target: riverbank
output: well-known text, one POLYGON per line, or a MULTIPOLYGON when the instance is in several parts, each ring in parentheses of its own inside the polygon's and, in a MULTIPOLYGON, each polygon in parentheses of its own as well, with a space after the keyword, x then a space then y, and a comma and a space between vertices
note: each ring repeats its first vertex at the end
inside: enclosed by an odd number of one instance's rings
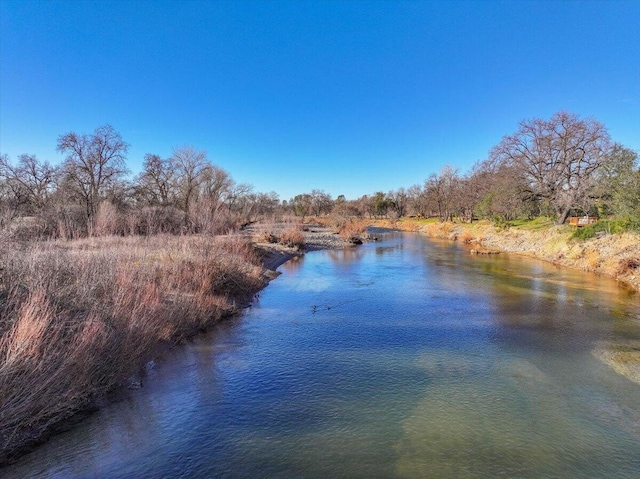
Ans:
POLYGON ((402 219, 394 222, 387 220, 376 220, 370 223, 374 226, 396 228, 400 230, 418 232, 431 237, 459 241, 470 246, 469 250, 479 254, 503 252, 515 253, 540 259, 558 265, 582 270, 611 277, 640 292, 640 235, 632 233, 612 234, 586 240, 570 240, 574 228, 565 224, 560 226, 545 222, 526 224, 500 230, 487 221, 480 221, 469 224, 410 219, 402 219))
POLYGON ((243 229, 242 234, 250 238, 261 258, 263 266, 270 271, 275 271, 278 267, 294 257, 299 256, 311 251, 329 249, 338 249, 352 247, 362 241, 359 236, 355 239, 350 235, 341 235, 337 228, 314 223, 294 226, 301 236, 300 246, 288 246, 277 241, 279 237, 292 226, 287 223, 257 223, 250 225, 243 229))
POLYGON ((89 410, 108 392, 120 386, 136 387, 145 365, 168 348, 225 318, 237 314, 268 281, 261 259, 249 241, 239 237, 218 237, 157 235, 148 237, 106 237, 69 241, 51 241, 3 244, 0 250, 0 413, 0 464, 11 461, 44 440, 79 412, 89 410))
MULTIPOLYGON (((519 254, 539 259, 561 266, 595 273, 613 278, 635 291, 640 293, 640 235, 632 233, 612 234, 586 240, 572 240, 573 227, 565 225, 560 226, 547 223, 533 223, 501 230, 485 220, 469 224, 421 220, 404 219, 399 221, 375 220, 371 225, 421 233, 430 237, 461 242, 468 246, 470 254, 497 254, 504 252, 519 254)), ((604 343, 597 346, 592 352, 594 356, 621 375, 640 385, 640 341, 630 341, 623 343, 604 343)), ((635 319, 640 320, 640 314, 635 319)))
MULTIPOLYGON (((3 244, 0 254, 0 456, 0 465, 11 462, 57 432, 66 428, 104 401, 105 395, 120 387, 139 388, 146 364, 180 342, 239 312, 250 303, 255 294, 277 275, 277 267, 294 257, 316 249, 343 248, 353 244, 328 228, 317 225, 295 226, 302 239, 298 246, 264 242, 264 225, 254 225, 235 235, 212 237, 196 236, 104 237, 79 240, 3 244)), ((268 225, 275 232, 288 230, 290 224, 268 225)))

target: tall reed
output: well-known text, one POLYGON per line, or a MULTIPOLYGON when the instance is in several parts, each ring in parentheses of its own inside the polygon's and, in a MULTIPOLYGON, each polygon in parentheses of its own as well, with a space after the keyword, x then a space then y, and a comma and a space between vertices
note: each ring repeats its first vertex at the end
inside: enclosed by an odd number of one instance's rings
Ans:
POLYGON ((232 237, 166 236, 148 237, 102 237, 65 242, 5 243, 0 254, 0 463, 9 460, 14 452, 43 436, 56 424, 88 405, 92 399, 136 373, 160 345, 177 341, 207 327, 224 316, 232 314, 264 284, 261 264, 251 245, 241 238, 232 237))

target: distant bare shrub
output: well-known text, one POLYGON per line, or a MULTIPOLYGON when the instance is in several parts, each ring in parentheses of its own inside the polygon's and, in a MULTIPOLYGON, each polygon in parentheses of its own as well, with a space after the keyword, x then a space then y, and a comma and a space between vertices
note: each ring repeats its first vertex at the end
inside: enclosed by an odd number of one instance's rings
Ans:
POLYGON ((282 215, 282 216, 279 220, 279 222, 286 223, 288 224, 301 226, 302 224, 302 220, 300 217, 290 214, 288 215, 282 215))
POLYGON ((238 214, 231 212, 225 208, 218 211, 213 227, 209 230, 210 234, 227 234, 238 230, 243 222, 243 218, 238 214))
POLYGON ((19 217, 14 219, 13 219, 6 229, 9 236, 15 240, 20 241, 29 241, 38 239, 42 237, 46 230, 46 225, 42 219, 38 217, 19 217))
POLYGON ((305 243, 305 239, 304 235, 302 231, 296 227, 289 227, 282 231, 279 238, 279 242, 284 245, 290 247, 294 247, 299 249, 303 248, 305 243))
POLYGON ((99 236, 104 236, 120 234, 124 234, 123 222, 121 216, 118 211, 116 206, 112 203, 108 201, 102 201, 99 205, 95 216, 93 220, 92 229, 92 235, 99 236))
POLYGON ((339 229, 339 235, 343 238, 354 243, 361 243, 363 238, 366 236, 366 230, 367 224, 364 220, 360 220, 350 219, 343 224, 339 229))
POLYGON ((273 232, 265 230, 257 234, 256 238, 255 238, 257 242, 264 243, 278 243, 279 239, 273 232))
POLYGON ((56 209, 55 216, 57 218, 56 225, 56 234, 52 236, 68 240, 83 238, 88 235, 88 226, 86 213, 82 207, 75 205, 64 205, 56 209))
POLYGON ((184 221, 185 215, 183 211, 173 207, 147 207, 142 209, 140 213, 141 221, 141 234, 152 235, 164 233, 175 234, 180 233, 184 221))

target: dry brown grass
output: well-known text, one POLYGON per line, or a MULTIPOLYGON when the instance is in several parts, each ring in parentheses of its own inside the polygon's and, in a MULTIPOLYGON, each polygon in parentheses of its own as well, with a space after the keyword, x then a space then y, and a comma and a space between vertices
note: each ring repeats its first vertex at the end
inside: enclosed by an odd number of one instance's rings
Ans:
POLYGON ((279 237, 279 242, 284 245, 289 247, 293 247, 298 249, 302 249, 305 244, 305 237, 303 232, 297 227, 293 226, 287 228, 282 231, 279 237))
POLYGON ((599 251, 595 250, 585 251, 585 259, 587 267, 587 270, 592 271, 596 270, 599 266, 602 260, 599 251))
POLYGON ((455 224, 449 221, 445 221, 447 222, 441 222, 439 226, 441 231, 446 234, 447 234, 451 233, 454 229, 455 228, 455 224))
POLYGON ((404 219, 398 223, 398 225, 402 230, 406 231, 417 232, 419 231, 421 226, 419 222, 413 219, 404 219))
POLYGON ((259 232, 254 239, 256 242, 261 243, 269 243, 271 244, 278 243, 279 239, 278 236, 271 231, 269 230, 266 230, 259 232))
POLYGON ((423 227, 422 231, 428 236, 438 238, 457 240, 457 236, 454 231, 455 227, 454 223, 448 222, 437 222, 432 223, 428 223, 423 227))
POLYGON ((237 237, 223 238, 156 236, 94 238, 69 242, 58 241, 23 245, 7 243, 0 254, 0 463, 7 460, 12 452, 43 435, 55 424, 86 406, 92 399, 136 373, 161 343, 174 342, 205 328, 226 315, 232 314, 264 284, 260 260, 249 243, 237 237))
POLYGON ((361 241, 366 235, 367 222, 363 220, 350 219, 341 226, 338 231, 339 235, 344 239, 353 243, 363 242, 361 241))
POLYGON ((334 228, 345 221, 343 218, 335 216, 319 216, 317 217, 312 217, 308 219, 308 222, 316 224, 323 227, 334 228))
POLYGON ((475 241, 475 237, 474 236, 470 231, 465 229, 458 237, 459 240, 465 244, 470 244, 475 241))
POLYGON ((620 260, 617 268, 616 273, 618 276, 622 276, 640 271, 640 258, 630 257, 632 258, 625 258, 620 260))

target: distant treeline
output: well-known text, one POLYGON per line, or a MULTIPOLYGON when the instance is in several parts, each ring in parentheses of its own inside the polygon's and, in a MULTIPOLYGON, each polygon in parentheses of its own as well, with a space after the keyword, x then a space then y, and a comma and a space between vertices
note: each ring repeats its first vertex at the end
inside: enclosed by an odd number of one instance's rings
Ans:
POLYGON ((241 224, 274 211, 280 205, 276 193, 256 193, 250 185, 236 183, 227 172, 211 163, 204 152, 188 146, 176 148, 170 158, 162 158, 154 153, 145 155, 142 172, 131 180, 125 162, 128 145, 110 125, 98 127, 92 134, 67 133, 58 138, 57 149, 67 157, 57 167, 28 154, 20 155, 14 164, 6 155, 0 155, 0 230, 10 230, 13 236, 74 238, 112 234, 199 233, 225 233, 241 224))
POLYGON ((90 235, 176 233, 225 233, 257 218, 279 214, 294 214, 300 216, 333 214, 344 217, 400 217, 409 215, 469 221, 480 217, 500 221, 551 215, 561 224, 572 214, 611 215, 640 217, 640 171, 637 152, 612 141, 604 125, 592 119, 581 119, 573 114, 559 111, 548 120, 537 119, 522 121, 514 134, 505 136, 489 153, 488 159, 477 163, 466 175, 450 165, 429 176, 423 183, 385 193, 379 192, 350 201, 341 195, 334 199, 322 190, 316 189, 281 202, 276 193, 256 193, 250 185, 236 184, 227 172, 211 163, 204 152, 188 146, 176 148, 169 159, 153 154, 145 155, 142 173, 131 180, 125 163, 128 145, 110 125, 100 126, 91 134, 66 133, 58 138, 57 149, 67 157, 61 164, 54 166, 29 154, 20 155, 14 164, 6 155, 0 155, 0 229, 15 236, 76 238, 90 235))
POLYGON ((285 205, 299 216, 334 213, 347 216, 370 217, 400 217, 407 216, 438 217, 444 221, 456 218, 467 221, 480 218, 503 222, 521 218, 554 217, 560 225, 571 215, 621 216, 640 218, 640 171, 637 152, 612 141, 604 125, 592 119, 581 119, 571 113, 559 112, 547 120, 538 119, 522 121, 517 132, 506 136, 490 152, 487 160, 478 162, 467 174, 461 174, 457 168, 446 165, 439 174, 431 174, 423 183, 385 193, 379 192, 349 201, 342 196, 333 201, 329 195, 319 190, 297 196, 285 205))

